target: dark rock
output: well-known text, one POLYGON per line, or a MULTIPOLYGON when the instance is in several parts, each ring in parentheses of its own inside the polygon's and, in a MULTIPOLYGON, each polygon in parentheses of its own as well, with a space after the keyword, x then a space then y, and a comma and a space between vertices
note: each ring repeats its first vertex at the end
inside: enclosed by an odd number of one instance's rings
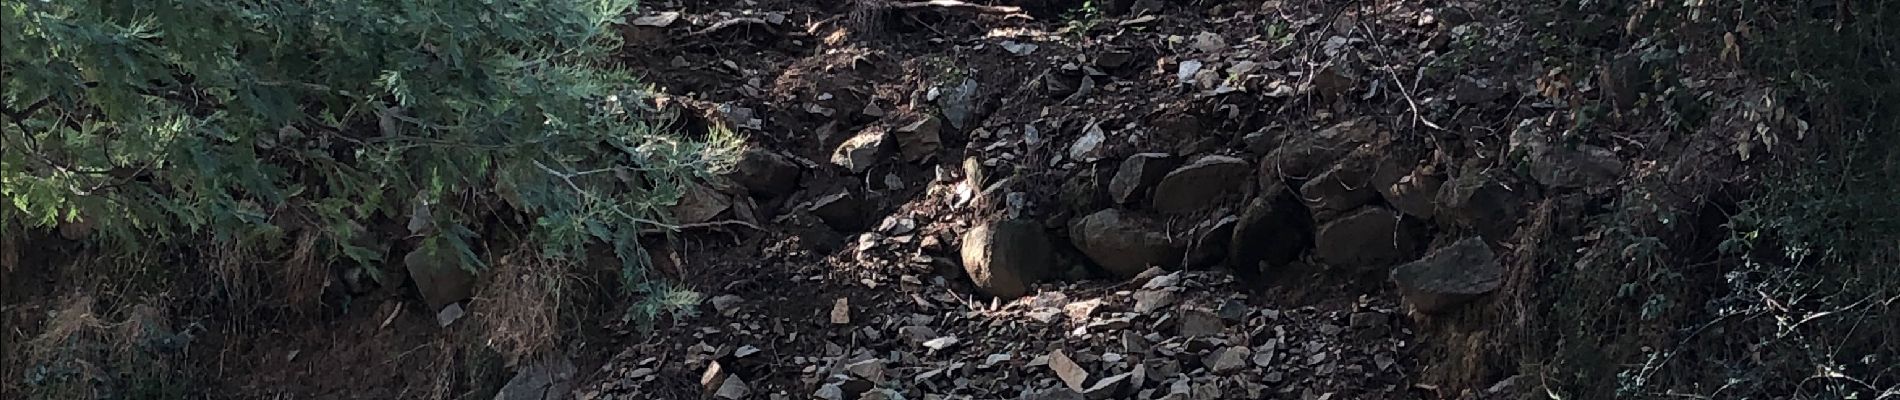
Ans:
POLYGON ((1438 314, 1483 295, 1499 289, 1504 272, 1489 247, 1480 238, 1473 237, 1460 240, 1447 247, 1436 250, 1416 261, 1395 267, 1389 275, 1400 290, 1401 294, 1414 309, 1426 314, 1438 314))
MULTIPOLYGON (((760 207, 753 198, 746 196, 734 194, 729 197, 732 201, 729 214, 731 219, 746 222, 756 225, 762 220, 759 211, 760 207)), ((739 192, 744 189, 733 188, 733 192, 739 192)))
POLYGON ((913 346, 920 346, 924 343, 939 337, 936 331, 926 326, 920 326, 915 325, 898 328, 898 337, 902 338, 906 344, 913 346))
POLYGON ((1477 78, 1467 75, 1462 75, 1454 82, 1450 93, 1449 100, 1456 101, 1463 104, 1480 104, 1489 103, 1507 95, 1506 87, 1502 84, 1487 78, 1477 78))
POLYGON ((1379 198, 1379 192, 1375 189, 1374 176, 1375 170, 1382 161, 1368 152, 1353 152, 1338 163, 1322 172, 1305 183, 1300 189, 1300 198, 1306 202, 1316 221, 1328 221, 1343 213, 1370 203, 1379 198))
POLYGON ((1084 394, 1068 388, 1044 388, 1037 390, 1025 389, 1017 398, 1017 400, 1087 400, 1084 394))
POLYGON ((776 197, 785 195, 795 189, 802 171, 800 166, 789 159, 771 151, 755 147, 749 149, 743 153, 731 172, 726 175, 732 181, 746 188, 753 196, 776 197))
POLYGON ((1052 249, 1046 234, 1037 223, 1020 220, 1006 220, 979 225, 966 232, 962 239, 961 254, 964 268, 979 289, 990 295, 1003 298, 1017 298, 1027 293, 1027 284, 1048 275, 1054 263, 1052 249))
POLYGON ((1395 168, 1381 168, 1374 180, 1379 193, 1388 203, 1403 213, 1425 219, 1432 219, 1436 214, 1435 200, 1444 183, 1442 178, 1431 175, 1422 168, 1415 169, 1395 168))
POLYGON ((1218 137, 1203 137, 1196 140, 1185 142, 1176 150, 1175 154, 1186 157, 1198 154, 1203 154, 1212 152, 1218 150, 1224 146, 1226 141, 1218 137))
POLYGON ((1599 69, 1598 84, 1605 96, 1617 110, 1633 109, 1643 93, 1647 92, 1653 81, 1650 74, 1645 73, 1651 69, 1645 67, 1639 55, 1628 54, 1617 57, 1599 69))
POLYGON ((571 360, 564 356, 554 355, 538 359, 522 368, 496 393, 494 400, 550 400, 571 398, 572 381, 577 372, 577 368, 571 360))
POLYGON ((1296 197, 1281 185, 1276 185, 1249 203, 1237 219, 1230 241, 1228 259, 1234 267, 1236 276, 1249 283, 1257 283, 1262 281, 1263 270, 1268 271, 1284 266, 1298 259, 1305 250, 1312 247, 1314 224, 1307 210, 1296 197))
POLYGON ((1380 126, 1371 117, 1361 117, 1339 123, 1331 127, 1309 134, 1288 133, 1279 146, 1264 156, 1259 167, 1263 186, 1267 179, 1283 179, 1288 178, 1305 179, 1320 171, 1322 167, 1337 160, 1357 148, 1377 140, 1382 133, 1380 126))
POLYGON ((867 169, 886 158, 894 145, 889 133, 883 126, 874 125, 859 132, 853 137, 847 140, 836 148, 831 157, 831 162, 848 170, 852 173, 862 173, 867 169))
POLYGON ((812 203, 809 210, 827 225, 840 232, 855 232, 863 229, 867 225, 864 201, 860 197, 850 192, 840 192, 815 199, 812 203))
POLYGON ((1456 226, 1473 230, 1493 239, 1503 239, 1515 229, 1522 210, 1520 194, 1514 191, 1486 173, 1468 167, 1466 173, 1456 176, 1440 188, 1436 200, 1436 215, 1440 221, 1456 226))
POLYGON ((423 298, 432 311, 437 310, 471 297, 475 276, 466 267, 457 251, 445 243, 433 248, 424 247, 410 251, 404 258, 403 262, 409 275, 414 281, 423 298))
POLYGON ((1129 64, 1134 59, 1134 53, 1124 50, 1115 50, 1102 52, 1096 55, 1095 62, 1096 66, 1108 70, 1118 69, 1129 64))
POLYGON ((68 221, 62 218, 57 227, 60 236, 65 239, 77 241, 86 239, 93 233, 96 223, 92 218, 82 217, 68 221))
POLYGON ((1244 322, 1247 315, 1251 312, 1250 307, 1244 302, 1239 299, 1231 298, 1222 302, 1216 312, 1223 319, 1228 321, 1237 323, 1244 322))
POLYGON ((1356 86, 1357 78, 1340 67, 1335 65, 1327 65, 1314 73, 1310 82, 1311 91, 1325 99, 1340 99, 1346 97, 1356 86))
MULTIPOLYGON (((1438 30, 1430 33, 1426 39, 1420 42, 1418 46, 1420 50, 1433 51, 1443 51, 1450 44, 1453 34, 1448 30, 1438 30)), ((1430 78, 1438 77, 1441 75, 1428 73, 1425 77, 1430 78)), ((1432 79, 1431 82, 1437 82, 1439 79, 1432 79)))
POLYGON ((1084 391, 1085 398, 1091 400, 1100 400, 1126 398, 1133 384, 1130 379, 1135 375, 1132 371, 1100 379, 1084 391))
POLYGON ((832 229, 815 227, 798 227, 787 229, 805 250, 817 253, 830 253, 844 248, 845 237, 832 229))
POLYGON ((1389 319, 1386 314, 1374 311, 1354 312, 1349 318, 1349 325, 1354 328, 1359 329, 1370 329, 1382 327, 1387 324, 1389 319))
POLYGON ((1181 159, 1162 153, 1142 153, 1131 156, 1123 161, 1108 185, 1108 192, 1112 200, 1119 204, 1130 204, 1137 201, 1172 171, 1181 166, 1181 159))
POLYGON ((1377 338, 1386 336, 1390 333, 1389 322, 1389 317, 1383 313, 1370 311, 1353 313, 1349 318, 1350 326, 1355 329, 1361 338, 1377 338))
POLYGON ((344 270, 341 274, 341 281, 345 289, 351 294, 356 295, 365 294, 379 287, 377 282, 366 267, 360 266, 353 266, 344 270))
POLYGON ((729 316, 735 315, 744 300, 742 297, 728 294, 714 297, 708 300, 710 304, 720 315, 729 316))
MULTIPOLYGON (((1112 206, 1110 192, 1114 173, 1106 163, 1095 163, 1079 169, 1064 182, 1060 196, 1064 211, 1071 215, 1083 215, 1112 206)), ((1066 223, 1066 220, 1059 220, 1058 223, 1066 223)))
POLYGON ((1278 135, 1274 132, 1268 129, 1263 129, 1258 131, 1247 134, 1242 137, 1242 142, 1247 152, 1257 155, 1263 155, 1269 153, 1272 149, 1278 145, 1278 135))
POLYGON ((1168 110, 1152 114, 1148 122, 1157 138, 1165 138, 1169 144, 1179 145, 1193 142, 1195 139, 1210 136, 1201 117, 1193 113, 1184 112, 1180 110, 1168 110))
POLYGON ((857 377, 849 377, 838 384, 839 391, 845 399, 860 399, 867 393, 876 388, 877 382, 868 379, 857 377))
POLYGON ((1573 148, 1561 146, 1544 146, 1545 151, 1531 156, 1531 175, 1547 188, 1572 188, 1592 190, 1602 190, 1612 186, 1621 175, 1624 166, 1615 153, 1605 148, 1588 145, 1578 145, 1573 148))
POLYGON ((731 197, 717 191, 707 185, 695 183, 688 183, 678 202, 671 210, 674 217, 679 223, 687 224, 707 222, 712 220, 721 213, 732 208, 733 204, 731 197))
POLYGON ((1215 155, 1209 155, 1176 169, 1163 178, 1154 191, 1153 208, 1164 213, 1187 213, 1202 210, 1216 203, 1220 198, 1237 192, 1243 187, 1249 168, 1247 162, 1237 158, 1215 155))
POLYGON ((1135 276, 1151 266, 1178 264, 1184 250, 1182 245, 1167 234, 1157 221, 1117 209, 1109 209, 1097 212, 1074 222, 1069 230, 1075 245, 1093 261, 1116 276, 1123 277, 1135 276))
POLYGON ((740 400, 748 398, 751 394, 751 390, 749 385, 745 383, 743 379, 737 376, 731 376, 724 380, 723 382, 715 392, 714 397, 727 400, 740 400))
POLYGON ((1225 328, 1225 323, 1218 315, 1208 310, 1196 308, 1184 308, 1180 314, 1180 336, 1192 338, 1197 337, 1210 337, 1220 334, 1225 328))
POLYGON ((1227 216, 1195 229, 1196 234, 1188 250, 1185 267, 1197 267, 1211 265, 1219 262, 1227 253, 1227 249, 1232 235, 1233 229, 1239 218, 1232 216, 1227 216))
POLYGON ((1601 192, 1613 186, 1626 167, 1614 152, 1601 147, 1585 144, 1553 143, 1549 134, 1534 123, 1521 123, 1511 134, 1508 143, 1510 157, 1528 164, 1530 176, 1545 187, 1561 189, 1582 189, 1592 192, 1601 192))
POLYGON ((979 107, 978 82, 970 78, 966 78, 956 86, 947 86, 943 88, 941 96, 936 99, 944 116, 952 127, 959 130, 969 129, 976 122, 974 114, 979 107))
POLYGON ((1152 345, 1150 341, 1137 332, 1129 330, 1123 330, 1121 334, 1121 343, 1123 351, 1130 354, 1144 355, 1148 353, 1152 345))
POLYGON ((1202 52, 1213 53, 1225 50, 1228 46, 1226 40, 1219 34, 1212 32, 1204 32, 1195 35, 1189 39, 1189 47, 1202 52))
POLYGON ((912 162, 922 161, 937 154, 942 148, 942 140, 940 134, 942 123, 939 118, 932 116, 925 116, 910 124, 896 129, 895 131, 901 155, 905 161, 912 162))
POLYGON ((1453 27, 1462 25, 1473 21, 1475 17, 1472 12, 1463 8, 1455 6, 1445 6, 1433 10, 1432 15, 1436 16, 1439 24, 1445 27, 1453 27))
POLYGON ((1161 0, 1134 0, 1129 8, 1130 15, 1136 15, 1153 14, 1162 11, 1166 3, 1161 0))
POLYGON ((1419 236, 1412 224, 1403 222, 1399 213, 1380 207, 1366 207, 1345 215, 1320 227, 1315 240, 1316 246, 1315 255, 1318 260, 1329 265, 1362 272, 1400 262, 1415 255, 1418 246, 1419 236))
POLYGON ((872 358, 854 362, 846 366, 846 370, 854 376, 876 382, 880 382, 884 381, 889 377, 887 365, 884 360, 872 358))

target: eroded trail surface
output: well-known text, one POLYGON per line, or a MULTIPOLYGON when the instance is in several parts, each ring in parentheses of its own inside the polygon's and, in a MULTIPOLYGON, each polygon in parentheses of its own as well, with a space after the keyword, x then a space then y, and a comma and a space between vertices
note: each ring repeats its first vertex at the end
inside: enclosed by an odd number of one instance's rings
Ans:
MULTIPOLYGON (((618 355, 578 376, 580 398, 968 399, 1213 399, 1236 398, 1347 399, 1491 397, 1509 387, 1449 393, 1436 380, 1469 379, 1470 371, 1439 371, 1439 379, 1421 379, 1411 310, 1388 274, 1395 267, 1418 271, 1403 291, 1439 313, 1500 287, 1499 258, 1508 259, 1530 194, 1512 178, 1492 173, 1511 144, 1566 161, 1532 166, 1551 187, 1599 187, 1625 170, 1607 148, 1506 141, 1520 122, 1554 108, 1531 104, 1521 71, 1491 65, 1522 65, 1498 38, 1522 27, 1489 19, 1484 8, 1450 2, 1213 2, 1184 6, 1157 1, 1030 1, 1010 9, 898 2, 689 1, 648 3, 626 28, 626 64, 658 85, 660 112, 691 133, 726 127, 745 136, 753 146, 731 174, 698 192, 679 211, 684 222, 708 227, 669 249, 667 270, 707 297, 702 313, 662 323, 653 334, 627 334, 618 355), (1414 261, 1468 237, 1474 253, 1414 261)), ((1445 349, 1482 349, 1482 343, 1461 343, 1445 349)))

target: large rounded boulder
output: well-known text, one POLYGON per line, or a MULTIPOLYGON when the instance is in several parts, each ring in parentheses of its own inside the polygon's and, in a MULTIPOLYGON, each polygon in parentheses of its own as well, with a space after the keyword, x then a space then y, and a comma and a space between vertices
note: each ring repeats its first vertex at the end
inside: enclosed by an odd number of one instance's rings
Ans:
POLYGON ((1028 284, 1046 276, 1054 262, 1051 243, 1039 224, 1022 220, 1003 220, 980 224, 966 232, 962 237, 961 253, 964 269, 978 289, 990 295, 1003 298, 1020 297, 1028 292, 1028 284))

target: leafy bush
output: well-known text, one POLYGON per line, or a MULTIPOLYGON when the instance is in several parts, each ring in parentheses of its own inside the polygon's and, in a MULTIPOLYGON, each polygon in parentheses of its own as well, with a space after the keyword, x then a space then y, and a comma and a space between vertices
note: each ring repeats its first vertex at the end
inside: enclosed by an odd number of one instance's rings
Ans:
POLYGON ((452 256, 471 271, 484 266, 484 235, 508 226, 513 240, 540 244, 540 256, 573 263, 592 245, 610 247, 621 262, 624 288, 631 293, 662 291, 663 286, 645 278, 647 255, 638 240, 643 233, 668 231, 666 209, 680 198, 681 186, 722 166, 729 150, 718 137, 687 140, 651 126, 640 84, 603 61, 616 46, 609 23, 631 7, 632 0, 482 1, 436 0, 370 1, 284 1, 188 0, 171 2, 8 2, 0 7, 5 115, 0 143, 0 192, 16 210, 0 219, 7 233, 55 227, 115 251, 267 256, 288 253, 294 238, 313 232, 312 256, 319 264, 356 263, 378 276, 395 239, 414 238, 416 250, 452 256))
MULTIPOLYGON (((1745 160, 1752 191, 1737 204, 1722 205, 1727 230, 1691 232, 1696 242, 1712 235, 1729 235, 1706 254, 1687 245, 1666 226, 1698 225, 1688 198, 1719 198, 1721 194, 1653 178, 1632 180, 1629 190, 1591 224, 1603 240, 1579 258, 1556 260, 1564 268, 1545 289, 1549 319, 1535 351, 1542 362, 1525 370, 1545 375, 1547 393, 1566 398, 1870 398, 1900 393, 1900 370, 1892 368, 1900 335, 1900 269, 1900 211, 1894 208, 1900 187, 1900 113, 1894 112, 1900 89, 1900 60, 1892 57, 1900 43, 1900 8, 1888 2, 1763 2, 1731 0, 1693 2, 1565 1, 1552 8, 1547 35, 1570 47, 1556 52, 1583 59, 1610 59, 1623 50, 1649 60, 1657 54, 1718 63, 1748 85, 1768 84, 1766 89, 1707 95, 1732 106, 1716 112, 1669 79, 1661 79, 1664 126, 1712 140, 1734 135, 1736 155, 1745 160)), ((1681 71, 1697 72, 1703 66, 1680 66, 1681 71)))

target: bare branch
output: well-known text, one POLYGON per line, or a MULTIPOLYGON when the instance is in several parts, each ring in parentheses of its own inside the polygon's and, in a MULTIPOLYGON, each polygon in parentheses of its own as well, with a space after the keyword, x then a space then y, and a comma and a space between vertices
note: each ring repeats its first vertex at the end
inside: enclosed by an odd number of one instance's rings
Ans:
POLYGON ((1020 7, 1010 6, 993 6, 974 4, 956 0, 928 0, 923 1, 892 3, 890 7, 900 10, 913 10, 938 8, 950 10, 990 14, 997 14, 1012 18, 1017 17, 1028 19, 1034 19, 1024 13, 1020 7))

